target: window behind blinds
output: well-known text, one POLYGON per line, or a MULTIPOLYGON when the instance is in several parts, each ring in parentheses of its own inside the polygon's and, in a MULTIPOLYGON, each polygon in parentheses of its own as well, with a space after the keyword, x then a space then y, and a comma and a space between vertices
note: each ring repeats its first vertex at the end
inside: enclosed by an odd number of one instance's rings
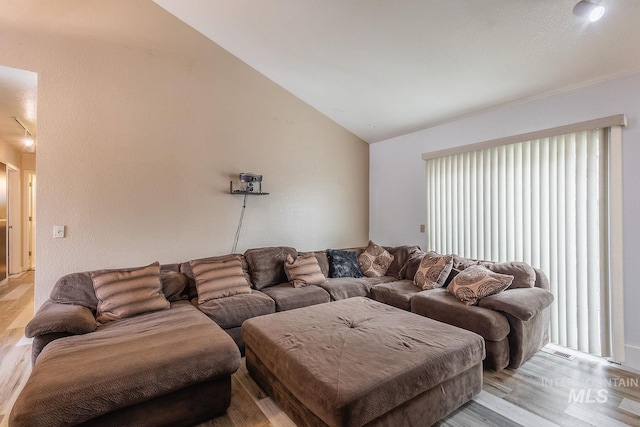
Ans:
POLYGON ((551 308, 551 339, 554 343, 598 355, 610 356, 610 320, 608 280, 608 185, 607 132, 603 129, 584 131, 491 147, 426 159, 428 247, 441 253, 454 253, 471 258, 496 261, 522 260, 542 270, 548 275, 555 300, 551 308))

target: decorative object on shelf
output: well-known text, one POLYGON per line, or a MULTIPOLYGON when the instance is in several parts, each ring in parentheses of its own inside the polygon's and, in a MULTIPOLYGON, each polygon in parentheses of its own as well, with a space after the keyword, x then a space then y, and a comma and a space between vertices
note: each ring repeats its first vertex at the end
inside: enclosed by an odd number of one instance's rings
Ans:
POLYGON ((243 220, 248 195, 267 195, 270 193, 262 192, 262 175, 251 173, 239 173, 239 180, 242 188, 234 190, 233 187, 233 181, 230 181, 230 188, 229 190, 230 194, 244 194, 244 199, 240 217, 232 249, 232 253, 236 252, 238 242, 243 220), (256 192, 255 184, 258 183, 258 188, 256 192))
POLYGON ((605 11, 605 7, 598 3, 593 1, 587 0, 581 0, 574 6, 573 10, 573 14, 577 16, 582 18, 587 19, 591 22, 595 22, 599 20, 604 15, 605 11))
POLYGON ((241 184, 241 188, 234 190, 233 187, 233 181, 230 181, 230 194, 245 194, 266 195, 270 193, 262 192, 262 175, 251 173, 239 173, 239 180, 241 184), (256 182, 258 185, 258 189, 256 192, 255 186, 256 182))

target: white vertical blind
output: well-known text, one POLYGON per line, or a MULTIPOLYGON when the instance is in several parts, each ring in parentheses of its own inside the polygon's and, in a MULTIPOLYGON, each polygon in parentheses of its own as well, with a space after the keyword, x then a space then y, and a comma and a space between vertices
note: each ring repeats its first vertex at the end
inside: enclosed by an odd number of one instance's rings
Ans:
POLYGON ((523 260, 548 274, 555 300, 551 308, 551 339, 554 343, 594 354, 608 356, 608 339, 609 311, 600 293, 609 292, 602 283, 607 271, 607 194, 607 171, 603 169, 607 143, 604 130, 591 130, 492 147, 426 159, 428 234, 429 249, 442 253, 454 253, 471 258, 496 261, 523 260))

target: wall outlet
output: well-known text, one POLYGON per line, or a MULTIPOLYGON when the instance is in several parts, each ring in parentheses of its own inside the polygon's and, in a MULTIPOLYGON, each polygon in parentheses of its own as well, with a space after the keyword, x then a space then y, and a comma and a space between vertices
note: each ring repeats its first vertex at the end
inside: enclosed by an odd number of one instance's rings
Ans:
POLYGON ((426 228, 425 224, 420 224, 419 228, 420 232, 420 233, 424 233, 426 232, 426 228))
POLYGON ((53 237, 56 238, 64 238, 65 236, 65 226, 59 226, 55 225, 53 229, 53 237))

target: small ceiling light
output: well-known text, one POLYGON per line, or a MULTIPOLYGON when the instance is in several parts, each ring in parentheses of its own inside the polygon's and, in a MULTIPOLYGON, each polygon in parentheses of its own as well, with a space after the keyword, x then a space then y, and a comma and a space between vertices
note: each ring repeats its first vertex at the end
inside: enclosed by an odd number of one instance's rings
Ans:
POLYGON ((34 145, 34 141, 32 136, 30 135, 25 135, 24 143, 26 147, 30 147, 34 145))
POLYGON ((587 19, 591 22, 595 22, 599 20, 604 15, 605 11, 605 7, 601 5, 588 0, 582 0, 577 3, 573 9, 573 14, 579 17, 587 19))

